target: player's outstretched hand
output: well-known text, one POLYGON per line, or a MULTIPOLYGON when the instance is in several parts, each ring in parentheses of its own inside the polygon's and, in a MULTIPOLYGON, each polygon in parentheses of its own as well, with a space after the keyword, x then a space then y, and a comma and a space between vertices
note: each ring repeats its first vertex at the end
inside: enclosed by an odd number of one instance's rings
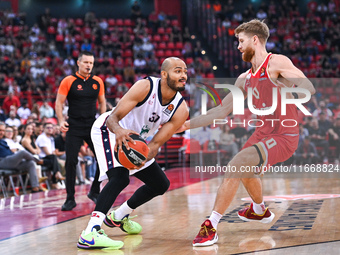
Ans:
POLYGON ((189 129, 190 129, 190 122, 188 119, 180 128, 175 131, 175 133, 180 133, 185 131, 189 129))

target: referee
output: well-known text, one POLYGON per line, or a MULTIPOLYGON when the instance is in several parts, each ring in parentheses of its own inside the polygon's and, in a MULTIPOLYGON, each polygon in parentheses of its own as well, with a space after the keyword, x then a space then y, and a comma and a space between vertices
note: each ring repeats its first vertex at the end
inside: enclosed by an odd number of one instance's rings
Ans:
MULTIPOLYGON (((99 104, 99 110, 100 114, 104 113, 106 109, 105 91, 103 81, 97 76, 91 74, 94 63, 94 55, 90 52, 84 51, 79 54, 77 63, 78 67, 78 71, 74 75, 70 75, 63 79, 58 90, 55 109, 61 132, 67 132, 66 137, 66 161, 65 165, 66 173, 66 184, 67 198, 61 209, 63 211, 71 211, 76 205, 74 194, 75 190, 76 166, 78 162, 78 155, 80 148, 84 141, 88 144, 94 153, 93 143, 91 142, 90 132, 92 125, 95 120, 97 99, 99 104), (69 107, 68 112, 68 119, 66 120, 62 113, 64 104, 67 98, 69 107)), ((98 182, 99 170, 97 166, 96 177, 87 196, 95 202, 100 191, 100 183, 98 182)))

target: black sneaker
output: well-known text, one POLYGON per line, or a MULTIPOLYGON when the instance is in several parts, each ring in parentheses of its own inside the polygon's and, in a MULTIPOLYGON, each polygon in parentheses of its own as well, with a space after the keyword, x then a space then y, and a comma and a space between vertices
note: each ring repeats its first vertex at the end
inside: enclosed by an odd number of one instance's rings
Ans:
POLYGON ((76 202, 73 200, 66 200, 64 204, 62 205, 61 210, 64 211, 71 211, 75 206, 76 208, 76 202))
POLYGON ((99 195, 99 193, 96 193, 90 190, 88 194, 87 195, 88 198, 92 200, 96 205, 97 203, 97 199, 99 195))

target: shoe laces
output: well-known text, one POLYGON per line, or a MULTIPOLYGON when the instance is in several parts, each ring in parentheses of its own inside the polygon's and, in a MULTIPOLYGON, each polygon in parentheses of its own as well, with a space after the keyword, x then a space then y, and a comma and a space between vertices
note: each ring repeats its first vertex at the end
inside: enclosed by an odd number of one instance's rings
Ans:
POLYGON ((107 236, 104 231, 103 229, 99 229, 101 230, 97 231, 97 233, 106 237, 107 237, 107 236))
POLYGON ((125 217, 125 218, 121 220, 124 225, 126 224, 127 225, 131 227, 133 226, 133 222, 130 220, 132 219, 138 216, 139 215, 137 215, 130 217, 131 216, 125 217))
POLYGON ((263 214, 258 214, 254 212, 256 211, 251 212, 251 214, 257 216, 262 216, 260 217, 264 216, 268 208, 266 208, 264 212, 263 210, 263 214))
MULTIPOLYGON (((209 236, 209 232, 207 227, 205 224, 203 227, 202 225, 200 230, 199 235, 204 237, 205 236, 209 236)), ((217 231, 213 228, 209 229, 213 232, 215 232, 217 231)))

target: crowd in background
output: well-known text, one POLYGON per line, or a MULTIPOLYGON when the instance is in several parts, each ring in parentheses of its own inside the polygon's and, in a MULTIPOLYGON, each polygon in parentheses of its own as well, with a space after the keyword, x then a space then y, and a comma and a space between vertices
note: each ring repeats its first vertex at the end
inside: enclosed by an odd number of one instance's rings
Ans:
MULTIPOLYGON (((299 163, 332 162, 338 163, 340 159, 340 103, 340 81, 339 77, 340 65, 339 47, 340 43, 339 1, 309 1, 304 11, 294 0, 285 0, 280 2, 270 1, 263 1, 256 9, 252 3, 242 8, 233 0, 225 2, 218 1, 201 1, 199 18, 203 35, 214 51, 218 54, 228 70, 231 77, 235 77, 249 69, 251 64, 243 62, 237 49, 238 41, 234 34, 234 29, 243 22, 256 18, 264 21, 269 25, 270 35, 266 47, 269 52, 287 55, 297 67, 303 71, 306 76, 312 80, 317 92, 306 106, 313 116, 304 116, 299 110, 300 138, 299 148, 289 162, 299 163)), ((235 146, 237 146, 237 151, 242 148, 243 142, 253 133, 253 128, 247 124, 248 119, 256 119, 256 117, 249 114, 241 117, 241 121, 246 120, 246 124, 236 127, 230 127, 230 133, 236 132, 233 139, 231 134, 228 139, 228 151, 231 156, 235 154, 235 146)), ((226 128, 219 127, 211 129, 207 128, 196 131, 197 136, 195 137, 195 132, 191 132, 191 138, 197 138, 203 148, 204 144, 207 140, 216 140, 221 148, 225 147, 225 141, 220 136, 226 128)), ((201 97, 204 92, 195 84, 190 87, 190 97, 191 117, 199 114, 201 110, 201 97)), ((213 84, 214 80, 205 80, 200 74, 194 73, 190 76, 203 84, 213 84)), ((214 102, 208 96, 208 108, 214 106, 214 102)), ((231 118, 237 119, 239 115, 231 118)))
MULTIPOLYGON (((66 76, 74 73, 77 69, 76 63, 79 52, 85 50, 93 52, 95 56, 95 66, 92 72, 102 78, 105 84, 109 110, 124 95, 134 82, 148 75, 158 76, 161 62, 165 57, 166 46, 182 46, 173 49, 172 53, 179 49, 179 56, 186 60, 190 77, 200 81, 204 78, 213 78, 212 64, 209 58, 205 55, 200 41, 193 39, 187 27, 180 27, 176 18, 160 13, 153 12, 147 17, 142 17, 139 4, 135 2, 131 8, 131 19, 103 19, 90 12, 82 18, 55 18, 48 8, 33 26, 26 25, 25 14, 8 11, 0 11, 0 90, 2 95, 0 107, 0 120, 6 123, 7 127, 13 129, 13 134, 6 134, 6 139, 11 139, 17 147, 25 133, 25 129, 29 126, 33 127, 35 139, 42 134, 44 123, 51 123, 54 128, 50 138, 58 140, 62 139, 55 117, 54 106, 55 97, 60 81, 66 76)), ((205 8, 210 8, 221 25, 221 29, 233 36, 233 29, 243 22, 254 18, 265 19, 270 26, 271 36, 267 44, 268 51, 287 55, 308 77, 330 78, 338 76, 340 66, 339 51, 340 39, 339 5, 337 0, 318 3, 314 1, 308 2, 307 14, 303 16, 294 0, 277 3, 271 0, 269 5, 263 4, 256 11, 251 4, 241 11, 234 8, 234 2, 230 0, 225 5, 218 1, 206 2, 205 8)), ((322 82, 316 86, 318 92, 307 105, 313 116, 300 118, 300 145, 294 157, 295 163, 328 162, 330 158, 338 164, 340 157, 340 128, 339 79, 334 79, 330 82, 322 82), (333 100, 328 98, 328 93, 333 95, 333 100)), ((236 127, 219 127, 212 131, 201 130, 197 138, 202 145, 207 141, 214 140, 218 142, 220 147, 229 152, 231 156, 235 155, 252 132, 253 128, 238 126, 236 127)), ((79 155, 81 164, 78 176, 80 184, 94 177, 95 166, 93 155, 84 145, 79 155)), ((201 91, 191 84, 184 93, 192 112, 200 110, 201 91)), ((241 57, 237 55, 239 63, 238 69, 233 65, 227 67, 239 72, 247 68, 247 64, 241 62, 241 57)), ((58 156, 60 165, 62 167, 62 157, 58 156)), ((233 51, 237 52, 234 42, 233 51)))

